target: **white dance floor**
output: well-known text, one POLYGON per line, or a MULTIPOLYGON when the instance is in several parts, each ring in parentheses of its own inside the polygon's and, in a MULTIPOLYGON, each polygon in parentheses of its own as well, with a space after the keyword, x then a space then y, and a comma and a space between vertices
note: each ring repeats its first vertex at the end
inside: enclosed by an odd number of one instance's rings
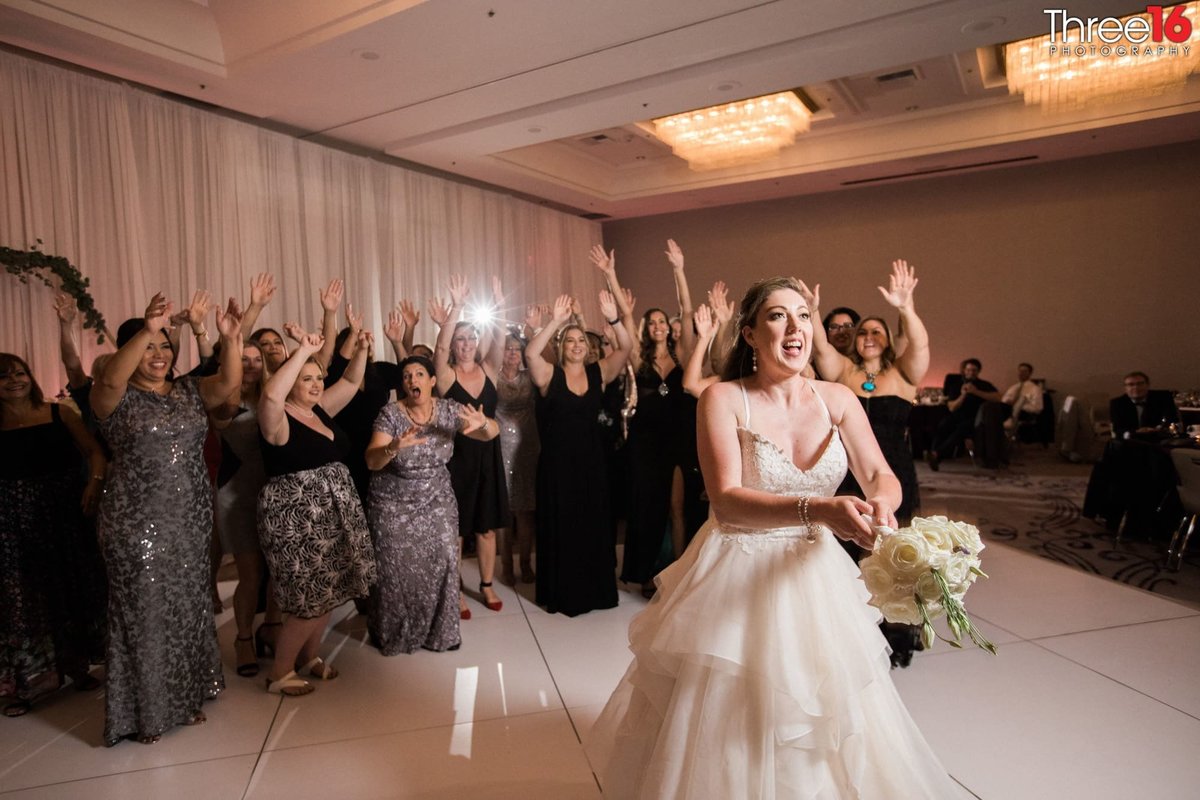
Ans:
MULTIPOLYGON (((638 594, 621 591, 621 607, 572 619, 546 614, 530 601, 532 587, 521 586, 524 597, 496 583, 506 607, 497 614, 472 601, 473 619, 463 624, 464 645, 458 652, 384 658, 365 641, 365 625, 348 605, 325 641, 342 676, 303 698, 283 698, 263 692, 262 680, 237 677, 232 658, 233 623, 228 610, 218 619, 228 689, 206 708, 208 724, 173 729, 152 747, 128 741, 110 749, 102 746, 103 693, 59 692, 20 719, 0 719, 0 799, 133 798, 321 798, 518 798, 554 800, 602 797, 587 758, 588 730, 629 660, 624 638, 629 619, 646 603, 638 594)), ((983 555, 991 579, 974 587, 967 601, 974 618, 1000 647, 999 656, 938 646, 892 676, 918 723, 967 798, 1030 800, 1037 798, 1193 798, 1200 789, 1200 680, 1200 610, 994 544, 983 555)), ((468 587, 478 581, 473 560, 464 567, 468 587)), ((234 585, 220 585, 228 606, 234 585)))

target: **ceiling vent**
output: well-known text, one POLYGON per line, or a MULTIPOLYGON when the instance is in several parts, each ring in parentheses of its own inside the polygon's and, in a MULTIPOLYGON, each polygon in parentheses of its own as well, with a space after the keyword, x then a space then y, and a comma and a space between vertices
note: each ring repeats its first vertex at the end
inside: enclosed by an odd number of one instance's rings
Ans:
POLYGON ((841 186, 853 186, 877 183, 916 177, 922 177, 940 174, 1002 166, 1037 160, 1039 156, 1033 155, 1024 156, 953 166, 944 166, 855 180, 843 181, 841 186))
POLYGON ((579 214, 580 217, 587 220, 599 220, 610 219, 611 216, 603 213, 595 212, 588 212, 579 214))

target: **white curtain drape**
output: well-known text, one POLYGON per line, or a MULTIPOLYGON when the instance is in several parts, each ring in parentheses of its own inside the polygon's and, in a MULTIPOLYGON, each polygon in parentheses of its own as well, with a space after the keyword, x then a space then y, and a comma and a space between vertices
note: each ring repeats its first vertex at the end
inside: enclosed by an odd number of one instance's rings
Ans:
MULTIPOLYGON (((66 257, 91 280, 91 291, 112 332, 127 317, 140 316, 151 294, 160 290, 180 306, 199 288, 246 303, 250 276, 271 271, 280 289, 258 324, 278 326, 290 319, 312 327, 319 321, 318 289, 337 276, 345 279, 347 299, 363 310, 380 343, 388 309, 403 296, 417 302, 424 312, 415 339, 432 344, 436 332, 424 309, 426 299, 444 291, 449 273, 466 274, 475 298, 489 299, 491 275, 500 275, 510 299, 506 317, 518 321, 527 302, 549 302, 560 293, 576 294, 595 320, 599 273, 588 264, 588 249, 601 240, 599 224, 507 196, 315 145, 118 84, 0 51, 0 245, 23 250, 40 238, 45 252, 66 257)), ((51 291, 36 281, 25 284, 0 274, 0 349, 24 356, 48 395, 64 385, 51 291)), ((82 336, 83 365, 112 346, 97 346, 91 334, 82 336)), ((186 336, 182 365, 194 358, 186 336)), ((376 352, 391 357, 385 345, 376 352)))

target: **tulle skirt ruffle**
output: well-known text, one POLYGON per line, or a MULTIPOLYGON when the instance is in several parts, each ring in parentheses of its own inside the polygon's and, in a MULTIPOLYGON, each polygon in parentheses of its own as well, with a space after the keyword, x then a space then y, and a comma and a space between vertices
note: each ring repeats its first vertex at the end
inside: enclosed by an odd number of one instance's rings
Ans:
POLYGON ((878 629, 879 613, 870 606, 856 566, 826 530, 809 543, 801 530, 752 532, 720 528, 710 519, 681 559, 659 575, 656 599, 630 625, 630 648, 636 657, 594 727, 589 747, 607 798, 880 798, 953 796, 953 785, 908 714, 890 681, 887 644, 878 629))

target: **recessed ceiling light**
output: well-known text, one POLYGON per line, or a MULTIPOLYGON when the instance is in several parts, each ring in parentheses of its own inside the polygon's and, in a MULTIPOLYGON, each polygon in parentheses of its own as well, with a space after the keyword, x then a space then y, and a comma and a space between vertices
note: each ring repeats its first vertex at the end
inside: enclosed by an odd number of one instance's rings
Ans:
POLYGON ((535 134, 542 133, 544 129, 538 126, 532 126, 527 129, 528 133, 535 134))
POLYGON ((352 54, 366 61, 375 61, 380 59, 380 55, 378 52, 366 49, 359 48, 352 51, 352 54))
POLYGON ((716 91, 723 92, 727 92, 732 91, 741 87, 740 82, 731 80, 727 81, 723 81, 712 86, 711 88, 716 91))
POLYGON ((1007 20, 1003 17, 997 16, 972 21, 962 26, 961 33, 980 33, 1005 24, 1007 20))

